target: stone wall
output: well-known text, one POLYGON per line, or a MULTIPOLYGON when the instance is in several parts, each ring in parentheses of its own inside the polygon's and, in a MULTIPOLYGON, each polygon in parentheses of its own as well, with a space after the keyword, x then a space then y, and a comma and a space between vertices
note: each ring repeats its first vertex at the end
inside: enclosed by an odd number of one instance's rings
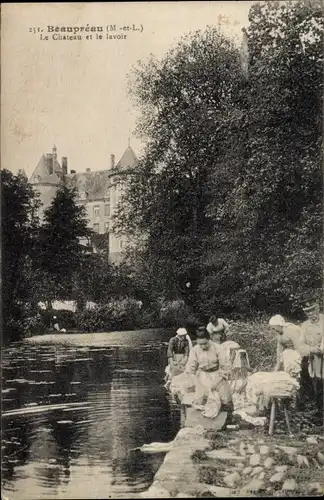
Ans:
POLYGON ((268 436, 259 432, 244 431, 215 433, 213 437, 201 425, 194 428, 186 427, 181 429, 169 448, 162 465, 156 474, 153 483, 149 489, 141 494, 141 498, 209 498, 275 496, 322 496, 324 492, 324 436, 311 436, 298 440, 288 441, 278 436, 268 436))

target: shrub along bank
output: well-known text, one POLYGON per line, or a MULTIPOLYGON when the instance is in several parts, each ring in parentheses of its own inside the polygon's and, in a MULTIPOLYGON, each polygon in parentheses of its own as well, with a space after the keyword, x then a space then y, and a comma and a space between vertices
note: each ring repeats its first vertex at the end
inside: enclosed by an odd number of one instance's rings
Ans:
POLYGON ((58 324, 67 331, 90 332, 102 332, 143 329, 148 328, 177 328, 181 325, 187 326, 189 332, 194 332, 196 326, 200 321, 192 315, 189 309, 182 300, 166 302, 149 307, 143 307, 142 302, 133 298, 120 298, 111 300, 107 303, 103 304, 98 304, 93 308, 89 309, 85 308, 75 313, 69 310, 40 310, 35 314, 29 316, 26 322, 25 329, 28 335, 33 335, 45 333, 51 328, 53 321, 53 316, 56 316, 58 324))

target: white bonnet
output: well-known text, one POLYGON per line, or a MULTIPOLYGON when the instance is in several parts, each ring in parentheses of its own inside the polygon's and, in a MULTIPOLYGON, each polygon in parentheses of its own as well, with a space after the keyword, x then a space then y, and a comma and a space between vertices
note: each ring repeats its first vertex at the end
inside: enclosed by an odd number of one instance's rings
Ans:
POLYGON ((276 315, 272 317, 271 318, 269 321, 269 325, 272 326, 284 326, 285 324, 286 323, 284 318, 280 315, 276 315))

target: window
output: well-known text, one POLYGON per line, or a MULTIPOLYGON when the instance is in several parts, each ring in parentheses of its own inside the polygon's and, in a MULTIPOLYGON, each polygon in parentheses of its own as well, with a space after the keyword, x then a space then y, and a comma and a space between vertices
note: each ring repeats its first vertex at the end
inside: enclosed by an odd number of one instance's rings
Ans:
POLYGON ((123 241, 120 241, 119 244, 119 248, 122 249, 123 247, 123 241))
POLYGON ((94 217, 99 217, 99 207, 100 209, 99 205, 95 205, 93 208, 93 213, 94 217))
POLYGON ((105 217, 110 216, 110 204, 105 204, 104 209, 104 215, 107 216, 105 217))
POLYGON ((105 227, 104 225, 105 231, 105 233, 108 233, 109 231, 109 222, 105 222, 105 227))
POLYGON ((93 230, 98 233, 99 233, 99 223, 97 223, 93 225, 93 230))
POLYGON ((105 200, 108 204, 110 200, 110 187, 108 187, 105 194, 105 200))

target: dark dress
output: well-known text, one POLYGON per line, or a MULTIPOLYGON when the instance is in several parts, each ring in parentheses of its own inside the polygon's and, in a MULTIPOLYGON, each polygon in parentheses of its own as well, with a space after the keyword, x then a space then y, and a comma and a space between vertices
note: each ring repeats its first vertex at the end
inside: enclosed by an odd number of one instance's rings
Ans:
POLYGON ((169 360, 172 359, 170 366, 171 375, 174 376, 181 374, 184 371, 189 354, 189 343, 185 336, 176 336, 171 338, 169 342, 167 356, 169 360))

